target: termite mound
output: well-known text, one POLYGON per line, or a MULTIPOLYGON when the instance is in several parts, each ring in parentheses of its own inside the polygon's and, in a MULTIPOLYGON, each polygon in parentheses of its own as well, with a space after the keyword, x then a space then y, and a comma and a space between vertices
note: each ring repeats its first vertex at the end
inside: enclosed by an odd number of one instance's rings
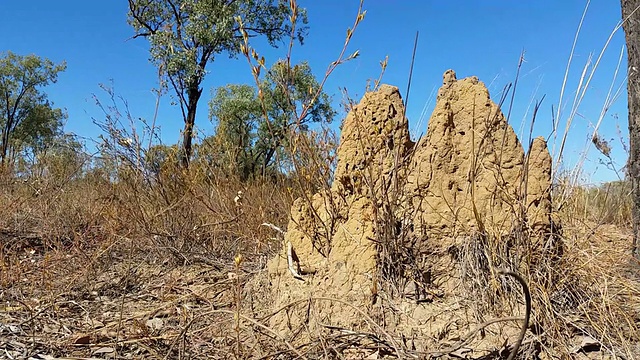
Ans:
MULTIPOLYGON (((413 333, 433 314, 447 307, 447 300, 460 296, 465 290, 462 278, 470 265, 490 279, 492 266, 518 267, 521 260, 510 255, 514 247, 525 246, 548 253, 550 258, 561 256, 561 243, 549 241, 556 227, 552 217, 551 190, 551 157, 543 137, 528 142, 526 151, 497 104, 492 101, 485 85, 475 77, 458 80, 451 69, 444 76, 426 135, 415 142, 411 140, 402 98, 397 87, 382 84, 376 91, 366 93, 358 105, 353 107, 343 122, 335 176, 331 188, 294 202, 282 252, 268 263, 269 306, 282 311, 272 317, 271 325, 280 332, 295 331, 303 326, 310 331, 322 331, 328 325, 349 328, 365 327, 368 322, 384 318, 387 326, 405 333, 413 333), (314 308, 311 312, 292 305, 306 300, 314 308), (390 317, 384 313, 395 306, 395 315, 390 317), (355 308, 365 311, 371 318, 363 317, 355 308)), ((429 326, 430 335, 450 331, 443 328, 456 319, 468 318, 467 309, 448 313, 429 326)))

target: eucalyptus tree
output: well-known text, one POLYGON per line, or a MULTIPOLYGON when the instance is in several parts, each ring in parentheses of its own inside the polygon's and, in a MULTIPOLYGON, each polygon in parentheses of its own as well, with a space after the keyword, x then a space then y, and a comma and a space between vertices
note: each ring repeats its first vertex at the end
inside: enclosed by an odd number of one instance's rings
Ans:
POLYGON ((148 39, 150 46, 150 60, 158 69, 166 84, 173 88, 182 113, 183 122, 181 163, 184 167, 188 167, 192 151, 192 144, 197 106, 202 94, 201 84, 205 77, 207 65, 215 60, 216 55, 224 53, 234 58, 244 47, 243 31, 248 37, 264 37, 272 47, 285 38, 296 38, 302 42, 307 30, 306 10, 290 5, 290 1, 276 0, 129 0, 128 22, 135 30, 134 38, 143 37, 148 39), (291 19, 302 22, 301 26, 292 26, 291 19), (292 17, 292 11, 297 12, 296 16, 292 17), (241 20, 242 28, 237 20, 241 20), (292 35, 292 28, 296 29, 292 35))
POLYGON ((14 154, 28 146, 35 150, 43 148, 59 134, 62 128, 62 121, 68 116, 60 109, 54 108, 41 88, 53 83, 57 82, 58 74, 66 69, 66 63, 54 64, 51 60, 32 55, 22 56, 9 51, 0 56, 0 164, 6 165, 9 155, 14 154))
POLYGON ((284 59, 274 63, 260 83, 258 89, 253 86, 232 84, 217 88, 209 103, 209 117, 216 125, 216 131, 213 139, 209 142, 225 163, 231 165, 244 180, 251 175, 265 174, 266 169, 274 164, 277 156, 284 160, 293 161, 293 157, 297 155, 291 146, 297 134, 307 132, 312 123, 330 124, 337 113, 331 106, 331 98, 321 88, 308 63, 304 62, 291 66, 284 59), (262 96, 258 96, 258 90, 262 96))

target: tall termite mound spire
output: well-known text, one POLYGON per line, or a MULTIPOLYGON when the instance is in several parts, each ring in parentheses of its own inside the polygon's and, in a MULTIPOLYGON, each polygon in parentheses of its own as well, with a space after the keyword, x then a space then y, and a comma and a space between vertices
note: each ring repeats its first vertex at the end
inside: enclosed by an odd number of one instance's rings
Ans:
POLYGON ((508 123, 499 106, 491 100, 487 88, 475 76, 457 81, 455 72, 448 70, 444 75, 443 85, 439 90, 436 105, 429 122, 427 134, 418 143, 412 159, 405 191, 412 212, 413 226, 418 236, 435 239, 454 236, 462 233, 487 232, 496 236, 510 234, 516 226, 526 226, 528 217, 532 217, 530 225, 539 233, 549 232, 551 224, 550 212, 551 160, 543 138, 534 139, 527 161, 524 150, 512 127, 508 123))

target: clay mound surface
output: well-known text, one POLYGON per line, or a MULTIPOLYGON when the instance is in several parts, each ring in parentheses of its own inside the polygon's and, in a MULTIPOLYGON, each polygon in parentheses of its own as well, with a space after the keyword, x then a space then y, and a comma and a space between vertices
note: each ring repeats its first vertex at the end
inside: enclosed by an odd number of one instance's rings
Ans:
POLYGON ((551 159, 544 138, 534 139, 528 158, 515 133, 496 104, 490 98, 487 87, 475 77, 457 80, 454 72, 450 70, 444 74, 443 85, 439 91, 436 106, 430 119, 427 134, 418 143, 412 158, 404 193, 416 236, 422 239, 444 239, 462 234, 472 234, 479 231, 496 236, 506 235, 514 231, 514 227, 529 223, 539 233, 549 232, 551 224, 550 212, 551 159))
MULTIPOLYGON (((272 318, 272 327, 280 331, 294 331, 303 324, 308 330, 328 324, 349 328, 360 326, 367 322, 353 307, 364 310, 375 319, 385 312, 380 296, 393 297, 391 293, 383 294, 385 276, 403 266, 413 269, 394 272, 402 276, 425 279, 432 284, 432 293, 444 294, 444 299, 430 311, 405 302, 403 315, 397 316, 393 328, 415 334, 416 317, 425 318, 447 307, 446 298, 452 298, 463 290, 457 281, 439 282, 432 271, 405 260, 439 263, 439 272, 449 271, 455 279, 456 259, 441 259, 460 238, 470 239, 475 234, 489 235, 496 239, 506 238, 515 231, 526 232, 532 242, 543 240, 551 230, 551 158, 543 138, 532 140, 527 153, 497 105, 491 100, 486 86, 475 77, 457 80, 454 71, 444 73, 444 80, 425 136, 414 144, 410 138, 399 88, 383 84, 377 91, 367 93, 344 119, 334 180, 331 189, 294 201, 282 253, 269 261, 270 305, 275 310, 303 300, 324 298, 313 303, 314 322, 310 320, 309 310, 285 311, 272 318), (404 254, 397 263, 388 263, 389 241, 404 254)), ((441 326, 433 324, 431 331, 440 335, 452 316, 467 317, 463 311, 441 319, 441 326)), ((396 294, 406 294, 406 289, 398 289, 396 294)))
MULTIPOLYGON (((291 218, 286 235, 283 253, 269 262, 269 270, 275 295, 274 305, 278 307, 300 299, 323 296, 339 299, 360 307, 365 302, 369 302, 375 291, 375 282, 377 275, 377 229, 374 221, 379 204, 374 199, 374 194, 387 186, 393 176, 398 160, 406 157, 412 146, 409 136, 407 120, 403 118, 403 106, 399 91, 396 87, 382 85, 379 90, 365 95, 359 105, 355 106, 344 121, 340 145, 338 149, 338 163, 332 188, 325 193, 315 194, 310 200, 297 198, 292 207, 291 218), (294 267, 300 266, 300 271, 306 274, 303 281, 292 276, 288 260, 289 243, 294 252, 293 257, 298 260, 294 267)), ((354 309, 327 301, 316 305, 324 317, 336 320, 346 326, 354 322, 354 309)), ((274 323, 280 325, 284 323, 281 319, 275 318, 274 323)), ((296 314, 287 314, 288 318, 295 318, 296 314)))

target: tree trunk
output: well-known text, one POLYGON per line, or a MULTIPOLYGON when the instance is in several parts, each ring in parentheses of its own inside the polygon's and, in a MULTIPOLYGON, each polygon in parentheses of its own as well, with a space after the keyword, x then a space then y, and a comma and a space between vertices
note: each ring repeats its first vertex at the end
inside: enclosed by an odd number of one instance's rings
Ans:
POLYGON ((637 10, 640 5, 640 0, 621 0, 622 10, 623 26, 627 46, 628 66, 628 107, 630 148, 629 158, 627 166, 628 177, 631 182, 632 190, 633 253, 635 257, 640 259, 640 10, 637 10))
POLYGON ((187 115, 183 132, 182 157, 181 162, 184 169, 188 168, 192 153, 192 149, 193 131, 194 129, 197 105, 203 89, 199 88, 198 84, 190 86, 187 92, 188 99, 187 110, 187 115))
POLYGON ((5 164, 8 151, 8 132, 4 129, 3 129, 0 141, 1 142, 0 147, 0 167, 4 167, 5 164))

